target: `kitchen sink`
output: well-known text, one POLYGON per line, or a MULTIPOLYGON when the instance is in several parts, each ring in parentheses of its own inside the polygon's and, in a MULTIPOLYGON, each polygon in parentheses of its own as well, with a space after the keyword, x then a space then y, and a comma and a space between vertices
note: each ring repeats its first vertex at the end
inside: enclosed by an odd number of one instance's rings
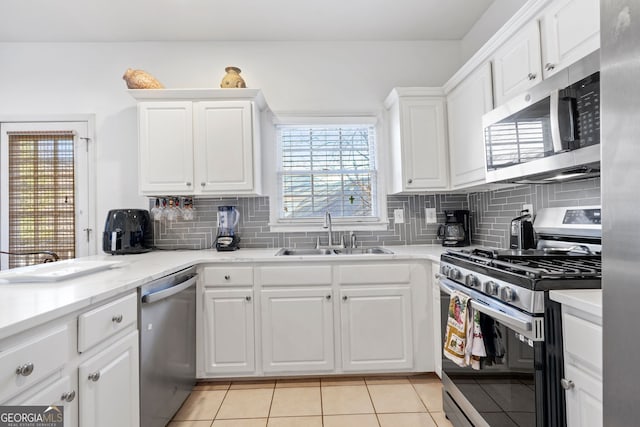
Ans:
POLYGON ((393 254, 393 252, 387 249, 380 247, 372 247, 370 248, 338 248, 334 249, 322 248, 282 248, 274 255, 279 256, 298 256, 321 255, 353 255, 376 254, 393 254))

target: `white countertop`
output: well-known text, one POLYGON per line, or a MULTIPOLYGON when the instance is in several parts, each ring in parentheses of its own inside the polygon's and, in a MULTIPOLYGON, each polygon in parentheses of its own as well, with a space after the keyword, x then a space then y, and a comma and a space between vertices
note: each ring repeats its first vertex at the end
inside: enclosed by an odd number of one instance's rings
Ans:
POLYGON ((580 290, 576 289, 574 290, 562 290, 550 291, 549 295, 551 299, 562 304, 593 315, 602 318, 602 289, 592 289, 580 290))
POLYGON ((83 276, 49 283, 4 283, 0 280, 0 339, 4 338, 134 289, 145 283, 182 269, 198 264, 211 263, 246 262, 256 263, 265 262, 288 262, 304 260, 306 262, 337 262, 371 260, 391 260, 416 259, 439 261, 441 253, 447 249, 439 245, 413 245, 409 246, 388 246, 394 253, 390 254, 335 256, 273 256, 279 248, 263 249, 243 249, 233 252, 218 252, 212 249, 196 251, 155 251, 144 254, 113 256, 104 254, 81 258, 85 260, 120 261, 118 267, 83 276))

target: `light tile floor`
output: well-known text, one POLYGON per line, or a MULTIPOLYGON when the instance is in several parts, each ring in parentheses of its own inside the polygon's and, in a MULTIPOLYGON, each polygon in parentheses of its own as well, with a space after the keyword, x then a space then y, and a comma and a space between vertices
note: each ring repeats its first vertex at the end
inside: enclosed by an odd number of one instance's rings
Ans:
POLYGON ((198 383, 168 427, 451 427, 449 421, 445 418, 442 408, 442 389, 439 377, 428 375, 381 377, 335 377, 304 379, 283 379, 262 381, 208 382, 198 383))

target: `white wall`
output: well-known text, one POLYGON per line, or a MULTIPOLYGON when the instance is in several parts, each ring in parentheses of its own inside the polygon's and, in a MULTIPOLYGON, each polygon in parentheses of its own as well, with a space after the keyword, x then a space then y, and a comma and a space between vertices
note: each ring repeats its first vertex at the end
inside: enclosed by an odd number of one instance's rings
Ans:
POLYGON ((151 73, 168 88, 193 88, 218 87, 227 65, 239 66, 249 88, 261 88, 271 109, 276 112, 378 112, 389 91, 396 86, 441 86, 461 65, 460 42, 455 41, 423 42, 295 42, 81 43, 0 43, 0 118, 13 115, 72 114, 96 114, 97 174, 97 228, 100 233, 107 210, 115 208, 147 208, 147 200, 137 194, 137 167, 136 102, 128 93, 121 77, 127 68, 141 68, 151 73))
POLYGON ((463 61, 467 60, 487 42, 527 1, 528 0, 495 0, 480 18, 468 32, 461 41, 461 53, 463 61))

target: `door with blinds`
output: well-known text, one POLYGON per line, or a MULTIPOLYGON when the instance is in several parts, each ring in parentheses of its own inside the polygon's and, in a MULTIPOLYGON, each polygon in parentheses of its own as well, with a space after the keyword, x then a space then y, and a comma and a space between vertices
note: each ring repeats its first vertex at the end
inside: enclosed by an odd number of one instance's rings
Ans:
POLYGON ((41 263, 47 256, 41 252, 53 252, 62 260, 88 255, 90 251, 91 230, 89 205, 91 201, 90 184, 93 180, 89 175, 88 122, 49 122, 31 123, 22 122, 18 123, 0 123, 0 251, 9 253, 0 253, 0 270, 41 263))

